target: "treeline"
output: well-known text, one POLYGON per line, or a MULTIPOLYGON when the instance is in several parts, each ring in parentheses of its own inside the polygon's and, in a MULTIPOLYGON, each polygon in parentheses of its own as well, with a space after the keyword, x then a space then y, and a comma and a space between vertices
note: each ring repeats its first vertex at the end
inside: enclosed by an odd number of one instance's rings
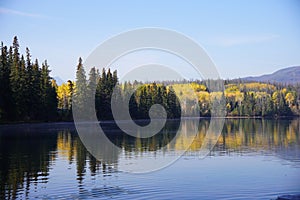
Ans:
POLYGON ((246 83, 242 84, 228 84, 225 91, 226 103, 227 114, 233 116, 260 116, 264 117, 267 116, 271 117, 288 116, 299 115, 299 106, 298 95, 295 90, 291 87, 284 87, 283 85, 279 84, 253 83, 246 83))
MULTIPOLYGON (((206 83, 213 84, 217 84, 217 81, 196 81, 190 82, 186 81, 178 82, 160 82, 143 84, 143 83, 135 81, 133 83, 127 82, 120 84, 118 82, 117 71, 111 73, 110 68, 106 71, 103 69, 101 74, 94 68, 91 69, 88 80, 86 80, 83 66, 80 59, 77 71, 76 83, 85 86, 90 90, 96 91, 95 104, 97 116, 99 120, 113 119, 111 108, 111 100, 117 100, 121 104, 129 98, 129 111, 133 119, 144 119, 149 118, 149 111, 152 105, 156 104, 160 104, 166 109, 168 118, 177 118, 181 116, 197 116, 196 112, 200 112, 200 116, 210 117, 214 111, 215 117, 223 113, 227 116, 246 117, 269 117, 296 116, 300 116, 300 106, 299 85, 287 85, 275 83, 259 83, 255 82, 249 83, 244 83, 240 81, 230 81, 228 80, 224 82, 225 86, 224 91, 210 91, 206 83), (112 96, 113 90, 115 86, 117 91, 115 96, 112 96)), ((120 106, 120 110, 125 109, 120 106)))
POLYGON ((0 71, 0 121, 4 122, 17 121, 72 121, 72 103, 75 99, 78 106, 95 104, 95 108, 88 107, 88 109, 95 109, 98 120, 109 120, 114 119, 111 109, 111 101, 117 101, 120 111, 124 109, 124 102, 128 99, 130 114, 133 119, 142 119, 149 118, 149 111, 152 105, 156 104, 160 104, 165 108, 168 118, 178 118, 181 116, 196 116, 200 111, 200 116, 210 117, 215 112, 225 113, 226 116, 247 116, 270 117, 291 116, 300 115, 300 85, 286 85, 274 83, 244 83, 238 80, 231 81, 229 80, 225 81, 225 91, 210 91, 205 81, 195 81, 191 82, 187 81, 176 82, 172 81, 151 83, 131 82, 119 83, 117 72, 113 72, 109 69, 100 71, 92 67, 87 77, 81 57, 77 66, 75 82, 70 80, 58 87, 56 83, 49 75, 50 71, 46 60, 40 66, 37 59, 33 62, 28 47, 25 55, 21 55, 19 51, 19 44, 16 36, 11 47, 4 46, 1 42, 0 71), (94 95, 95 102, 90 102, 92 95, 94 95), (224 109, 217 105, 225 105, 224 109), (116 91, 113 96, 114 87, 116 91))
POLYGON ((201 116, 211 116, 212 102, 216 100, 223 102, 226 106, 226 116, 267 117, 294 116, 300 116, 300 103, 299 90, 298 86, 278 84, 274 83, 260 83, 254 82, 250 83, 246 83, 234 81, 225 81, 225 91, 210 92, 204 81, 197 81, 197 82, 181 84, 176 84, 173 86, 179 93, 179 98, 188 99, 193 100, 188 96, 187 88, 192 87, 196 94, 198 99, 198 104, 201 116))
MULTIPOLYGON (((75 87, 73 100, 77 101, 75 105, 79 106, 79 107, 85 104, 90 109, 88 106, 91 105, 90 99, 92 99, 91 95, 95 95, 95 109, 98 120, 110 120, 114 119, 111 107, 111 101, 115 101, 120 111, 127 108, 119 107, 123 105, 127 102, 129 102, 129 106, 130 114, 133 119, 145 119, 149 118, 149 111, 152 105, 157 104, 161 104, 166 110, 167 118, 179 118, 181 114, 180 105, 179 101, 172 87, 167 87, 162 84, 143 84, 136 81, 132 83, 126 82, 123 84, 119 84, 118 80, 117 71, 111 72, 110 69, 102 69, 101 73, 94 68, 91 68, 88 79, 86 77, 86 73, 82 63, 81 57, 77 66, 75 87), (113 94, 114 88, 116 93, 113 94)), ((62 113, 71 113, 71 108, 68 102, 72 102, 72 95, 70 95, 70 82, 58 87, 59 105, 59 109, 65 110, 62 113)), ((126 116, 123 116, 121 111, 121 119, 126 119, 126 116)))
POLYGON ((12 46, 6 47, 1 42, 0 71, 0 121, 42 121, 40 120, 47 121, 56 120, 57 112, 57 96, 55 82, 49 75, 50 71, 46 60, 40 66, 37 59, 32 63, 30 52, 28 48, 26 48, 26 54, 21 56, 19 49, 19 43, 17 37, 14 37, 12 46))

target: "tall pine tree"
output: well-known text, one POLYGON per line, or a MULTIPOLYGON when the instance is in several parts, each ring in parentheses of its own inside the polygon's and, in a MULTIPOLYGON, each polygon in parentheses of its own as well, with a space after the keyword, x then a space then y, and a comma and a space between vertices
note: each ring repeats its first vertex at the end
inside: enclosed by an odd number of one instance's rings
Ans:
POLYGON ((87 108, 87 91, 88 93, 87 87, 87 83, 85 71, 83 66, 81 57, 80 56, 79 61, 77 67, 76 75, 76 79, 75 90, 73 101, 73 106, 77 106, 72 108, 75 109, 76 109, 81 112, 82 112, 82 119, 87 119, 87 116, 84 115, 86 114, 84 111, 85 108, 87 108))

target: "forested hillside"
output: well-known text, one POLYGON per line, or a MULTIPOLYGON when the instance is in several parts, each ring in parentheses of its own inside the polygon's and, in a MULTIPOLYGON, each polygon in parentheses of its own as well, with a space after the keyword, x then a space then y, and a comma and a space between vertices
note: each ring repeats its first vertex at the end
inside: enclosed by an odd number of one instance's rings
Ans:
POLYGON ((131 82, 119 83, 118 78, 117 71, 112 72, 109 68, 100 72, 97 68, 92 68, 87 76, 81 58, 79 60, 76 70, 76 81, 69 80, 58 87, 57 83, 49 75, 50 71, 46 60, 40 65, 36 58, 33 62, 28 47, 24 56, 20 54, 18 39, 15 36, 12 46, 5 46, 1 42, 0 71, 0 122, 23 121, 68 121, 72 120, 72 102, 74 98, 81 101, 90 101, 92 93, 89 91, 95 91, 95 108, 97 116, 99 120, 106 120, 113 119, 111 108, 111 101, 114 87, 117 86, 116 96, 112 97, 121 102, 126 99, 130 98, 129 105, 131 117, 135 119, 144 119, 149 117, 148 114, 150 107, 154 104, 160 104, 164 106, 166 110, 168 118, 177 118, 181 116, 190 116, 198 110, 200 110, 200 116, 210 117, 213 103, 214 101, 222 102, 227 106, 225 111, 227 116, 265 117, 300 116, 300 84, 291 85, 276 83, 243 82, 242 80, 225 81, 225 91, 210 92, 204 81, 194 81, 145 83, 135 81, 131 82), (180 102, 185 102, 181 106, 180 102))
MULTIPOLYGON (((103 69, 101 74, 94 68, 90 71, 88 81, 85 76, 85 72, 80 59, 77 69, 77 83, 85 85, 89 88, 96 87, 96 110, 98 119, 113 119, 110 107, 110 102, 114 86, 117 84, 119 89, 117 99, 121 102, 128 95, 133 94, 130 99, 129 103, 130 113, 133 118, 148 118, 148 112, 151 106, 157 103, 163 105, 166 109, 169 118, 176 118, 180 116, 193 116, 194 110, 200 110, 200 116, 210 117, 213 103, 214 101, 223 102, 226 106, 226 116, 261 117, 300 116, 300 85, 288 85, 277 83, 272 84, 268 83, 231 81, 224 81, 225 87, 225 91, 210 92, 204 81, 200 81, 188 82, 189 81, 175 82, 143 83, 135 81, 133 83, 127 82, 121 84, 118 83, 117 72, 111 73, 110 69, 107 70, 103 69), (195 102, 195 95, 196 93, 197 102, 195 102), (180 106, 180 102, 185 104, 180 106), (137 91, 133 92, 134 88, 137 91)), ((70 82, 58 87, 58 92, 60 109, 64 109, 71 106, 65 102, 71 102, 70 88, 73 84, 70 82), (65 91, 63 94, 59 91, 65 91)), ((68 110, 65 112, 70 113, 68 110)))

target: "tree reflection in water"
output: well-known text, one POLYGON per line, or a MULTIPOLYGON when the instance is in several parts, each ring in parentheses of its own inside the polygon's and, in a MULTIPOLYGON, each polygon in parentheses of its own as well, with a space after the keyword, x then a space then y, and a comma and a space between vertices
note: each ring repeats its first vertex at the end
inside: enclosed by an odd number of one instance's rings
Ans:
MULTIPOLYGON (((167 144, 173 138, 176 133, 178 126, 171 123, 158 134, 151 138, 142 139, 132 137, 117 131, 107 124, 106 129, 111 131, 107 133, 110 140, 117 145, 122 148, 122 151, 113 153, 110 158, 106 152, 102 160, 98 161, 87 151, 77 134, 73 125, 59 126, 53 129, 54 124, 50 126, 20 125, 16 125, 0 126, 0 199, 15 199, 21 196, 25 196, 39 184, 47 184, 52 166, 59 160, 65 160, 71 165, 76 163, 76 177, 79 191, 84 191, 84 179, 88 176, 95 176, 101 174, 105 177, 117 172, 119 159, 129 159, 135 156, 147 156, 147 153, 154 152, 165 146, 170 150, 179 151, 187 148, 189 134, 184 130, 190 130, 189 126, 193 126, 193 120, 183 120, 181 128, 182 136, 177 138, 173 146, 167 144)), ((259 152, 270 153, 278 157, 282 160, 287 160, 299 165, 300 161, 300 119, 288 120, 246 119, 227 119, 224 126, 222 134, 210 155, 212 156, 229 155, 233 152, 240 154, 259 152)), ((197 134, 194 141, 186 154, 196 156, 205 137, 206 131, 209 125, 209 120, 205 119, 201 119, 197 134)))

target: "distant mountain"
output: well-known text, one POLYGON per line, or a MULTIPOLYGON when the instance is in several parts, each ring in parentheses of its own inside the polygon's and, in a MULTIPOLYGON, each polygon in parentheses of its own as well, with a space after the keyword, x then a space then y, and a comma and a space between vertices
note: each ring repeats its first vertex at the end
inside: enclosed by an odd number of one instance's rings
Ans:
POLYGON ((293 84, 300 83, 300 66, 293 66, 295 67, 290 67, 279 70, 271 74, 268 74, 260 76, 254 76, 242 78, 241 79, 245 81, 248 81, 253 82, 251 81, 260 82, 273 82, 284 83, 293 84))
POLYGON ((66 82, 59 77, 60 76, 56 76, 52 78, 57 82, 55 83, 59 86, 63 84, 64 83, 66 82))

